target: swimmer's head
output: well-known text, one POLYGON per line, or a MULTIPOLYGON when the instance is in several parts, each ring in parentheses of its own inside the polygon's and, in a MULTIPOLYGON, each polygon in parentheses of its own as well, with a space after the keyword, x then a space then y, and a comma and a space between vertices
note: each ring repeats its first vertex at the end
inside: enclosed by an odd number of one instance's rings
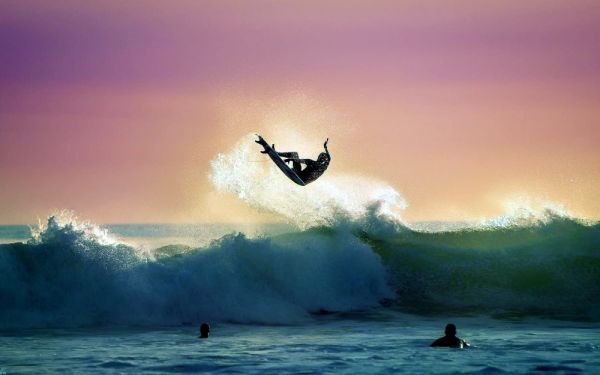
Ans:
POLYGON ((200 327, 200 338, 208 338, 209 336, 210 331, 210 327, 208 323, 202 323, 200 327))
POLYGON ((448 336, 455 336, 456 334, 456 327, 455 325, 450 323, 451 324, 447 324, 445 328, 445 334, 448 336))

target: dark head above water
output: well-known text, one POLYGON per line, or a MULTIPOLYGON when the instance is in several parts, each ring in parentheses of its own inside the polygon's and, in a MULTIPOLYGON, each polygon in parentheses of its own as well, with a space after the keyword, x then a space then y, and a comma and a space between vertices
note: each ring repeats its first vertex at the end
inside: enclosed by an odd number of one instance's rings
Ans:
POLYGON ((445 326, 445 336, 438 339, 434 341, 431 345, 433 347, 444 347, 463 348, 469 346, 467 342, 455 336, 457 331, 455 324, 450 323, 445 326))
POLYGON ((210 331, 210 327, 208 323, 202 323, 200 327, 200 334, 199 338, 208 338, 209 336, 210 331))
POLYGON ((450 323, 451 324, 447 324, 445 328, 445 335, 448 336, 455 337, 456 335, 456 327, 454 324, 450 323))

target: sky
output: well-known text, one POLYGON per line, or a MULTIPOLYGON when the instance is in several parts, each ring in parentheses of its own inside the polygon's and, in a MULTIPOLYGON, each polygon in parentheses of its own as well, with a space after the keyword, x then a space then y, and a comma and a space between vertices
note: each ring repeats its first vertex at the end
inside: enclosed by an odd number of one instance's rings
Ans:
POLYGON ((158 222, 269 222, 278 218, 246 207, 231 195, 216 192, 208 177, 211 160, 249 132, 274 133, 272 129, 288 127, 314 140, 314 148, 304 150, 316 154, 327 136, 334 159, 327 173, 349 173, 384 180, 400 192, 409 205, 402 216, 407 220, 465 220, 500 215, 510 201, 522 197, 559 204, 578 217, 600 219, 600 4, 596 1, 300 1, 23 1, 0 1, 0 224, 32 223, 55 210, 68 209, 98 223, 158 222))

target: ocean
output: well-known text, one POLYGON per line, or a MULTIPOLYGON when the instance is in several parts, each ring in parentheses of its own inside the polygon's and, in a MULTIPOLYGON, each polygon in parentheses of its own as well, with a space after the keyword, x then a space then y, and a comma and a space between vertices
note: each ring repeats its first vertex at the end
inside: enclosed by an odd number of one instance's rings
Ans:
POLYGON ((449 316, 426 317, 389 311, 373 311, 344 315, 317 316, 301 324, 287 325, 212 323, 210 339, 198 339, 197 327, 187 326, 101 327, 40 329, 6 332, 0 336, 1 359, 0 370, 6 373, 198 373, 211 372, 234 373, 413 373, 598 373, 600 368, 598 324, 529 319, 515 321, 499 320, 480 317, 450 317, 458 326, 460 336, 471 341, 470 349, 431 348, 427 346, 440 334, 449 316))
POLYGON ((142 372, 335 373, 600 373, 600 225, 550 213, 543 220, 505 224, 435 223, 403 224, 372 213, 360 218, 302 229, 292 225, 188 225, 136 224, 99 226, 64 215, 51 216, 41 227, 1 226, 0 234, 0 373, 137 373, 142 372), (468 349, 430 348, 429 344, 443 333, 445 324, 456 323, 459 336, 472 344, 468 349), (211 324, 211 338, 198 339, 198 327, 203 321, 211 324))

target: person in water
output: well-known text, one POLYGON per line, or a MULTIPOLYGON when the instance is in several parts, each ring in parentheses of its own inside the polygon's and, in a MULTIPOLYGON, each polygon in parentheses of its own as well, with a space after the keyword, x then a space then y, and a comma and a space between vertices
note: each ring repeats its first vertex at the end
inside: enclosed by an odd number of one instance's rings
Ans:
POLYGON ((200 334, 199 338, 208 338, 210 333, 210 327, 208 323, 202 323, 200 327, 200 334))
POLYGON ((445 328, 445 336, 438 339, 434 341, 431 345, 431 347, 443 347, 462 348, 470 346, 467 342, 457 337, 456 336, 456 326, 453 324, 447 324, 445 328))
MULTIPOLYGON (((305 184, 312 182, 319 178, 326 170, 331 160, 331 156, 327 147, 328 137, 324 144, 325 152, 320 153, 317 160, 307 159, 300 159, 297 152, 277 152, 278 155, 283 158, 286 163, 292 162, 292 169, 305 184), (303 163, 307 167, 301 168, 303 163)), ((259 139, 254 142, 261 144, 266 149, 261 153, 267 153, 267 149, 268 145, 264 139, 258 135, 259 139)), ((271 149, 275 150, 275 145, 273 144, 271 149)))

